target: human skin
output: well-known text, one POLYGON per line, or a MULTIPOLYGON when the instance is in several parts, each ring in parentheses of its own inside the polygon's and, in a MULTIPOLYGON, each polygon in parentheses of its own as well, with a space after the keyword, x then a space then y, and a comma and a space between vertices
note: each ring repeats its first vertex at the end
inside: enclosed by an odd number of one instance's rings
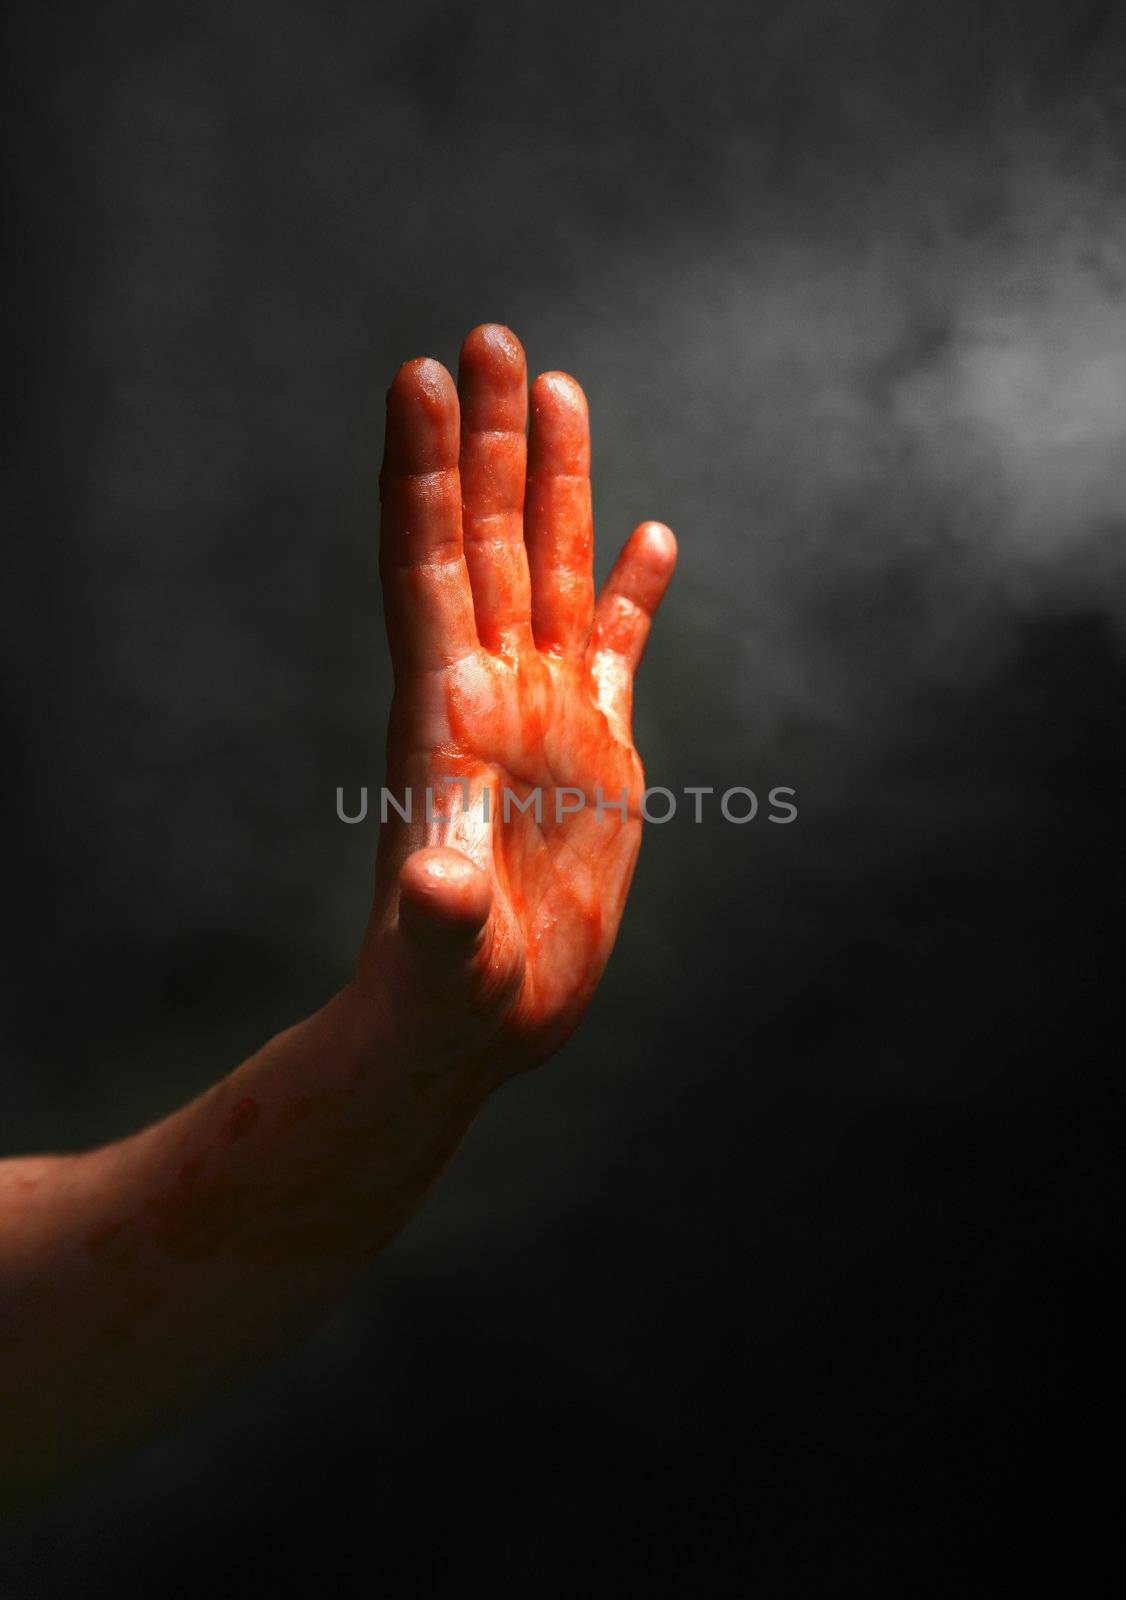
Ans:
POLYGON ((0 1480, 7 1498, 22 1499, 158 1432, 315 1325, 361 1268, 418 1209, 490 1093, 558 1049, 580 1020, 613 946, 640 843, 643 771, 630 737, 632 683, 651 621, 675 565, 675 539, 661 523, 639 525, 594 603, 587 401, 564 373, 542 373, 528 394, 524 350, 509 329, 482 324, 463 343, 457 387, 439 362, 423 358, 400 367, 387 397, 380 564, 395 683, 387 746, 387 789, 412 806, 409 823, 392 807, 380 833, 373 904, 353 979, 318 1012, 277 1036, 202 1096, 155 1125, 95 1151, 0 1161, 0 1480), (530 807, 505 811, 505 789, 530 807))

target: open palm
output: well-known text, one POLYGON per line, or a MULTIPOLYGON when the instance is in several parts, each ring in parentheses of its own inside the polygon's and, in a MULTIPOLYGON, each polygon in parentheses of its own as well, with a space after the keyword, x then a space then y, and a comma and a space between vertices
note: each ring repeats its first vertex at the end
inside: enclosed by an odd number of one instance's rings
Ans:
POLYGON ((382 495, 381 572, 396 686, 389 727, 387 788, 395 798, 381 832, 375 907, 361 966, 381 970, 385 987, 425 989, 433 1028, 487 1037, 521 1067, 556 1049, 578 1021, 612 949, 640 842, 643 774, 630 734, 632 680, 652 618, 675 564, 675 540, 663 524, 644 522, 633 532, 596 604, 593 595, 589 432, 585 397, 573 378, 545 373, 532 385, 530 431, 526 363, 520 342, 504 327, 483 324, 466 337, 456 386, 441 364, 424 358, 401 367, 389 392, 382 495))

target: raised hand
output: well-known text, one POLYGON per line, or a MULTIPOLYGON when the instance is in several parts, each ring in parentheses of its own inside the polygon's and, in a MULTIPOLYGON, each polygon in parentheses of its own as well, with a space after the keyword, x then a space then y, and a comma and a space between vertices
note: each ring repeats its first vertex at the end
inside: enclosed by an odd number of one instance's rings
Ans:
POLYGON ((457 388, 440 363, 422 357, 401 367, 388 395, 382 498, 381 571, 395 682, 387 751, 387 788, 411 820, 389 805, 380 839, 374 908, 360 963, 358 986, 429 1050, 438 1040, 454 1052, 484 1052, 507 1073, 544 1058, 571 1032, 598 982, 616 935, 640 842, 643 772, 630 733, 633 675, 677 556, 674 535, 660 522, 644 522, 633 531, 596 603, 593 592, 589 430, 586 400, 577 382, 561 372, 540 374, 528 395, 525 353, 507 328, 484 324, 470 332, 462 348, 457 388))
POLYGON ((389 1242, 424 1200, 489 1094, 506 1076, 548 1055, 576 1025, 612 947, 639 844, 642 769, 630 738, 631 684, 650 623, 675 564, 675 543, 667 527, 645 522, 633 532, 597 604, 593 603, 587 403, 574 380, 553 372, 532 386, 530 439, 524 351, 506 328, 484 325, 466 339, 457 390, 436 361, 414 361, 401 368, 388 397, 381 561, 396 685, 388 743, 388 785, 411 820, 392 809, 381 836, 374 907, 354 978, 314 1014, 286 1029, 190 1104, 128 1137, 84 1153, 0 1161, 0 1336, 8 1385, 0 1431, 0 1498, 23 1495, 159 1430, 316 1321, 367 1258, 389 1242))

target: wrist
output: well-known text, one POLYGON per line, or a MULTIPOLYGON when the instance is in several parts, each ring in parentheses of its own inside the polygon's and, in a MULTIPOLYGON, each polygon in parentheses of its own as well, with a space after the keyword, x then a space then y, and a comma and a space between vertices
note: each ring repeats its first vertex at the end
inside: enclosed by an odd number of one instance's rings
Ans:
POLYGON ((487 925, 464 950, 453 940, 447 948, 440 940, 421 948, 398 926, 373 918, 361 950, 355 975, 332 1003, 340 1006, 345 1030, 364 1077, 403 1073, 413 1081, 455 1080, 467 1088, 477 1085, 483 1097, 511 1075, 511 1016, 519 985, 504 971, 499 977, 492 956, 493 927, 487 925))

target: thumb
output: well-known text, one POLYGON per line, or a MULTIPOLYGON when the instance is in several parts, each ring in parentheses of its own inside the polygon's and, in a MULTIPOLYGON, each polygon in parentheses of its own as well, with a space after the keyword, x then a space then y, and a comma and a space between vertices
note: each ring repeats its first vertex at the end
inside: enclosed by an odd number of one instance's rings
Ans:
POLYGON ((442 845, 419 849, 407 858, 399 873, 399 918, 402 929, 411 940, 434 951, 463 952, 472 946, 488 919, 492 904, 492 890, 486 873, 463 853, 442 845))

